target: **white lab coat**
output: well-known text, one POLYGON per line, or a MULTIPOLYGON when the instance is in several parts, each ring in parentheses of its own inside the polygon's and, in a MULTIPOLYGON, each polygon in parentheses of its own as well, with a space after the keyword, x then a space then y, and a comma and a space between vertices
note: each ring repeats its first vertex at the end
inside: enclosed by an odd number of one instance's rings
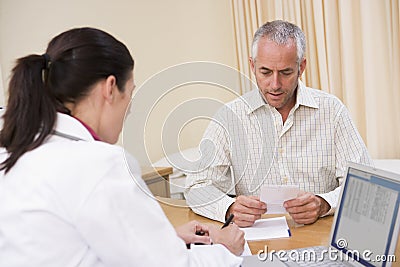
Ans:
MULTIPOLYGON (((23 155, 7 175, 0 173, 0 267, 28 266, 32 267, 77 266, 82 267, 123 266, 236 266, 240 264, 242 259, 233 255, 222 245, 205 246, 192 250, 187 250, 183 240, 179 238, 158 204, 149 192, 142 179, 137 162, 120 147, 95 141, 83 125, 72 117, 58 113, 56 132, 83 139, 76 141, 54 134, 40 147, 23 155)), ((8 156, 3 148, 0 152, 0 161, 3 162, 8 156)))

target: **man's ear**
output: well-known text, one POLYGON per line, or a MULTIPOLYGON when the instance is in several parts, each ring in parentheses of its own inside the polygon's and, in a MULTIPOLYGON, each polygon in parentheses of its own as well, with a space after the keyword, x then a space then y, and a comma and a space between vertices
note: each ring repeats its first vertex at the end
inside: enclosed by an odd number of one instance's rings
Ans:
POLYGON ((299 72, 299 76, 300 78, 303 73, 306 67, 306 58, 303 58, 300 64, 299 72))
POLYGON ((255 76, 255 59, 254 59, 251 57, 249 57, 249 62, 251 69, 251 70, 255 76))
POLYGON ((111 75, 109 76, 108 76, 103 85, 103 91, 102 91, 104 99, 109 103, 112 103, 114 99, 116 91, 114 90, 118 90, 115 76, 111 75))

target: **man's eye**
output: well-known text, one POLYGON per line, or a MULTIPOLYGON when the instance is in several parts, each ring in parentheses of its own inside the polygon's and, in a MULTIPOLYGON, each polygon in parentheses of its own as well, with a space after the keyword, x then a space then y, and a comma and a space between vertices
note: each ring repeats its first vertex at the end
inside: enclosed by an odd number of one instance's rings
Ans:
POLYGON ((283 75, 287 76, 292 74, 294 72, 292 71, 284 71, 280 73, 284 74, 283 75))
POLYGON ((272 73, 273 72, 267 71, 262 71, 261 74, 266 75, 268 75, 272 73))

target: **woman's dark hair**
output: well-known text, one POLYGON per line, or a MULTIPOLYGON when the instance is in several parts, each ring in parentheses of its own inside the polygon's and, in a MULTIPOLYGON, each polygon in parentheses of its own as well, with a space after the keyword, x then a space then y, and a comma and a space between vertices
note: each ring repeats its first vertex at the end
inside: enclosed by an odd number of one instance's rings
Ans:
POLYGON ((87 94, 95 83, 111 75, 115 76, 119 91, 124 91, 124 86, 133 70, 134 62, 126 46, 106 32, 92 28, 75 28, 62 33, 51 40, 44 55, 31 55, 18 59, 16 65, 13 69, 9 87, 9 95, 7 107, 3 117, 4 121, 3 128, 0 134, 0 145, 7 149, 9 156, 0 166, 0 170, 9 171, 23 154, 40 146, 53 131, 57 115, 57 111, 66 113, 70 112, 64 107, 64 103, 74 103, 87 94))

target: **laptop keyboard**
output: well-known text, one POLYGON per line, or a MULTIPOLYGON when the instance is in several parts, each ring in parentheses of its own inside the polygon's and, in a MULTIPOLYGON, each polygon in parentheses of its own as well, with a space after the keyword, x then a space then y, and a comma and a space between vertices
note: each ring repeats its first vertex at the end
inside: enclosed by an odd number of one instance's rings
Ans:
POLYGON ((329 259, 327 252, 326 254, 328 248, 324 246, 317 246, 313 247, 303 248, 292 250, 287 250, 288 256, 288 260, 284 262, 287 266, 305 266, 309 267, 316 266, 352 266, 348 262, 344 261, 336 260, 329 259))

